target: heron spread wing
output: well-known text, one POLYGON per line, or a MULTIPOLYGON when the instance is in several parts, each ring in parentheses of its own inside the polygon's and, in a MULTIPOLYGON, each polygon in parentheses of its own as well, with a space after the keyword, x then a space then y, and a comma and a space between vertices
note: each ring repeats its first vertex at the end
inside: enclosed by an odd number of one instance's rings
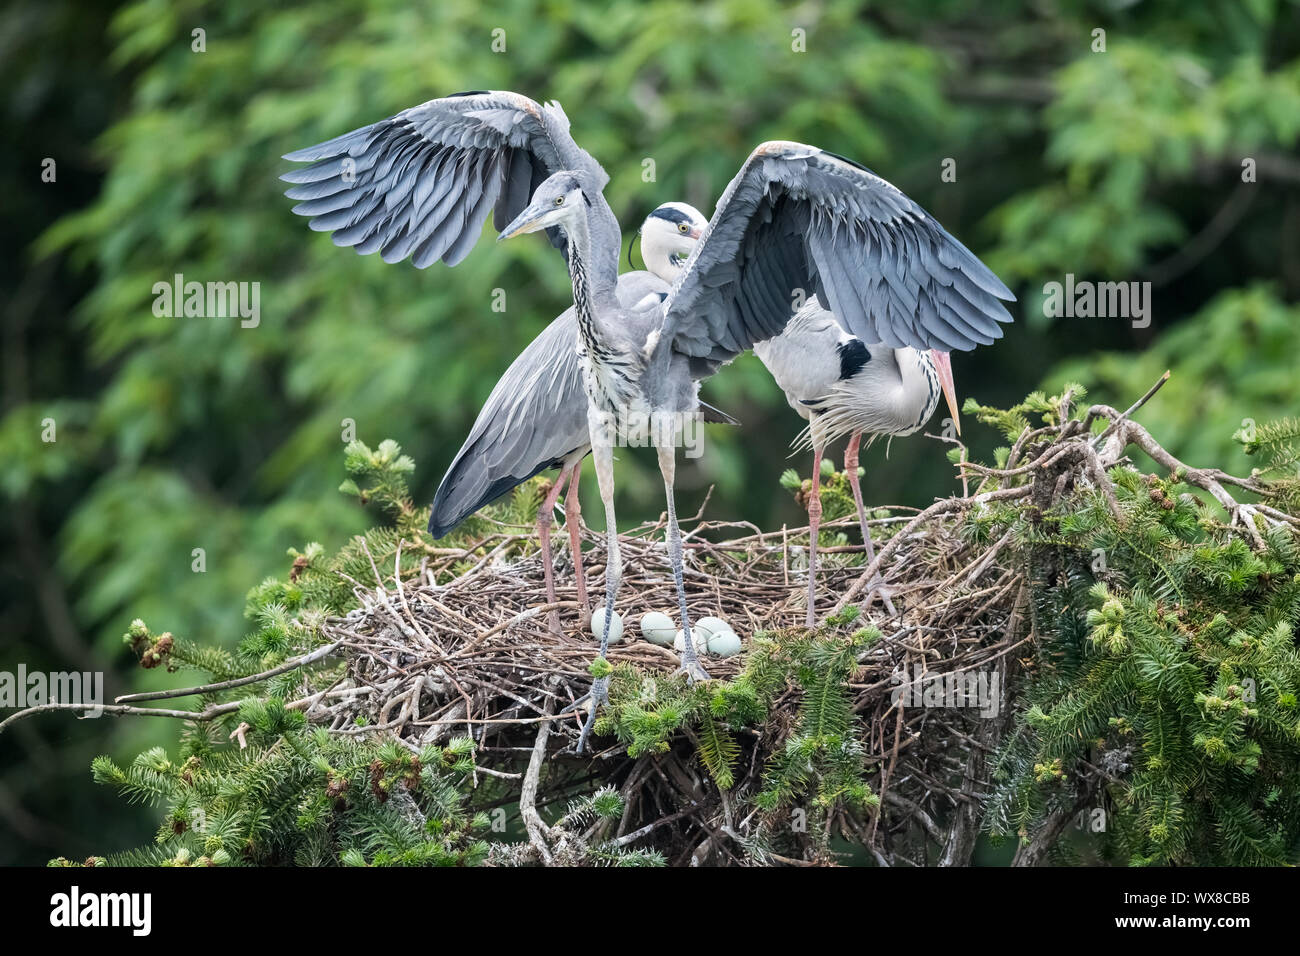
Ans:
POLYGON ((949 351, 987 344, 1002 335, 999 323, 1012 321, 1002 302, 1015 297, 986 266, 904 193, 863 167, 814 147, 788 142, 769 142, 757 147, 725 191, 705 233, 686 264, 666 305, 664 334, 680 352, 714 362, 725 361, 781 331, 802 300, 818 294, 848 331, 869 343, 949 351))
MULTIPOLYGON (((332 232, 335 245, 354 246, 361 255, 380 251, 385 262, 398 262, 408 257, 421 269, 440 259, 453 266, 466 256, 478 238, 489 208, 495 208, 494 224, 499 231, 526 207, 535 188, 548 176, 562 169, 586 169, 601 187, 608 181, 603 169, 570 138, 567 118, 556 102, 544 106, 513 92, 471 92, 433 100, 321 144, 287 154, 284 159, 311 164, 280 177, 296 185, 285 194, 299 202, 292 211, 311 218, 312 230, 332 232)), ((565 239, 557 228, 547 231, 553 245, 565 252, 565 239)))

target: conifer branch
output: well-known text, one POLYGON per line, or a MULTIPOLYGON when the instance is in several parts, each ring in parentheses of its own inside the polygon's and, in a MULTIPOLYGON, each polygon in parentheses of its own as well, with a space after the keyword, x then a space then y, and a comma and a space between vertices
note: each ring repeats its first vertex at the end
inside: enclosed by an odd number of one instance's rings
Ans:
POLYGON ((224 681, 187 688, 146 692, 119 696, 115 699, 115 703, 123 703, 211 694, 262 681, 316 662, 335 652, 344 643, 341 639, 307 654, 260 673, 224 681))

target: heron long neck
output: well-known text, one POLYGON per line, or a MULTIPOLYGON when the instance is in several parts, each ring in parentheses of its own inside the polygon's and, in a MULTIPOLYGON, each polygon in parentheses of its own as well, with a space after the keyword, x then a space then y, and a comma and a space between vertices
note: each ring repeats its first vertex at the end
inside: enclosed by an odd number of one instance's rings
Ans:
MULTIPOLYGON (((598 317, 603 310, 617 307, 614 283, 593 259, 590 227, 587 215, 577 217, 566 226, 568 241, 568 262, 580 339, 588 355, 598 356, 608 351, 607 336, 598 317)), ((617 264, 617 248, 613 259, 617 264)))

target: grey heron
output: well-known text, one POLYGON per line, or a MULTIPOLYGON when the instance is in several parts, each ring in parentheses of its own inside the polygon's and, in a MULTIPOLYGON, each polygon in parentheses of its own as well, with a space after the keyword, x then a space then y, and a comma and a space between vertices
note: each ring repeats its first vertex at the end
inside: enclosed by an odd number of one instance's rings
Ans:
MULTIPOLYGON (((602 194, 609 176, 573 139, 563 109, 512 93, 480 91, 434 100, 285 158, 312 163, 284 177, 298 185, 287 192, 316 230, 332 232, 335 243, 423 267, 439 259, 454 266, 472 249, 490 208, 501 239, 542 229, 565 257, 571 277, 594 463, 607 522, 606 623, 599 651, 604 657, 621 573, 613 499, 612 449, 630 412, 651 420, 667 502, 669 551, 685 638, 682 670, 692 679, 708 677, 696 659, 682 583, 682 548, 673 499, 676 423, 698 410, 698 381, 745 350, 783 331, 799 295, 817 295, 853 334, 894 348, 969 349, 999 337, 1011 294, 989 269, 902 192, 864 167, 816 147, 778 140, 759 145, 740 168, 665 301, 645 309, 623 307, 616 294, 621 237, 616 217, 602 194)), ((607 693, 607 677, 594 681, 589 726, 607 693)))
MULTIPOLYGON (((865 433, 869 442, 879 436, 903 436, 915 433, 932 417, 942 392, 956 423, 958 416, 948 354, 939 350, 924 351, 912 348, 893 349, 876 344, 870 346, 845 330, 815 297, 796 313, 781 336, 756 345, 754 350, 786 394, 788 404, 809 422, 795 445, 813 450, 811 493, 809 498, 808 627, 814 626, 818 535, 822 509, 820 495, 821 461, 826 446, 847 435, 844 462, 856 508, 867 564, 874 562, 874 548, 867 521, 858 472, 860 444, 865 433)), ((877 588, 888 611, 896 613, 887 591, 877 588)))
MULTIPOLYGON (((917 432, 934 413, 942 393, 956 424, 959 419, 948 353, 869 344, 845 330, 815 296, 801 306, 779 335, 753 345, 753 349, 785 394, 788 404, 809 423, 795 444, 813 450, 812 488, 808 505, 810 525, 807 626, 815 625, 816 562, 821 511, 820 491, 821 459, 826 446, 847 436, 844 465, 854 499, 868 565, 874 560, 874 549, 867 521, 858 471, 860 445, 864 433, 870 441, 879 436, 905 436, 917 432)), ((682 203, 673 203, 674 213, 683 216, 689 231, 703 231, 708 221, 696 208, 682 203)), ((887 608, 894 613, 889 595, 880 591, 887 608)))
MULTIPOLYGON (((573 562, 578 601, 586 613, 587 599, 581 549, 579 487, 582 461, 591 450, 585 397, 575 344, 577 332, 575 310, 571 307, 554 320, 520 353, 494 387, 466 439, 440 483, 430 513, 429 530, 435 538, 443 537, 472 513, 546 469, 559 468, 559 475, 539 508, 537 519, 548 604, 556 603, 550 536, 553 511, 566 481, 569 487, 564 511, 573 562)), ((621 273, 615 291, 622 306, 632 309, 648 297, 665 298, 678 271, 701 235, 706 222, 693 208, 685 212, 675 204, 666 204, 651 212, 639 230, 646 270, 621 273)), ((550 627, 559 630, 558 612, 551 610, 550 627)))

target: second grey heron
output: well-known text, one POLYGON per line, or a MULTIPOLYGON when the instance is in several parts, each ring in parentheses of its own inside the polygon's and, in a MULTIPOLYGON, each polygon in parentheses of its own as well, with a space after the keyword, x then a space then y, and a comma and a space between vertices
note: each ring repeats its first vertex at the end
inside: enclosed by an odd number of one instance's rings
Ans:
MULTIPOLYGON (((789 405, 810 424, 795 443, 813 450, 812 487, 808 503, 810 530, 807 612, 807 627, 814 627, 818 532, 822 512, 820 496, 821 459, 826 445, 847 436, 844 463, 856 507, 867 563, 874 561, 874 549, 867 521, 858 471, 860 446, 864 433, 870 441, 879 436, 903 436, 915 433, 930 419, 943 395, 956 424, 959 420, 948 352, 871 345, 844 329, 831 312, 814 296, 797 311, 779 335, 755 344, 753 350, 783 390, 789 405)), ((675 207, 688 223, 702 229, 707 221, 696 208, 678 202, 675 207)), ((878 588, 888 611, 895 613, 888 593, 878 588)))
MULTIPOLYGON (((809 512, 808 598, 807 627, 814 627, 819 524, 822 514, 820 490, 822 456, 827 445, 847 435, 843 467, 850 483, 868 566, 875 558, 858 473, 860 444, 865 433, 869 442, 880 436, 907 436, 919 430, 932 416, 943 393, 956 422, 958 414, 947 353, 935 350, 893 349, 877 344, 868 345, 842 328, 833 314, 813 298, 795 314, 781 336, 755 346, 754 350, 786 394, 787 403, 809 423, 795 444, 813 450, 809 512)), ((881 585, 876 587, 889 613, 895 613, 891 598, 881 585)))

